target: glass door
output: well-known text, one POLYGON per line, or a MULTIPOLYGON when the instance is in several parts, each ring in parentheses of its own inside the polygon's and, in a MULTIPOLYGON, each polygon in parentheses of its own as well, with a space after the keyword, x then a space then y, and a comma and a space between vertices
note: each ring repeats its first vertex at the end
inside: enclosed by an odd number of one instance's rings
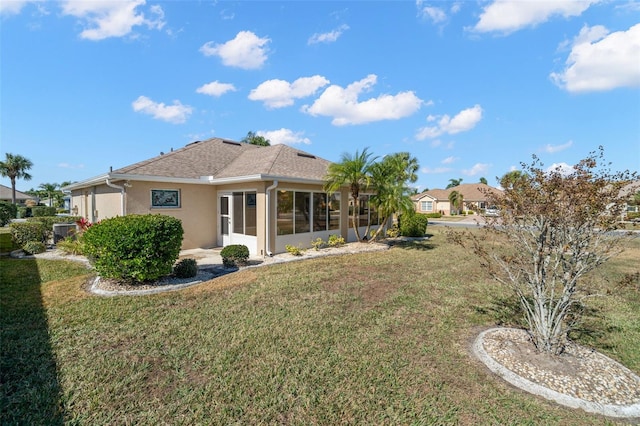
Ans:
POLYGON ((231 201, 230 203, 231 197, 230 195, 222 195, 219 199, 219 232, 218 245, 223 246, 223 247, 231 244, 231 236, 230 232, 232 228, 231 201))

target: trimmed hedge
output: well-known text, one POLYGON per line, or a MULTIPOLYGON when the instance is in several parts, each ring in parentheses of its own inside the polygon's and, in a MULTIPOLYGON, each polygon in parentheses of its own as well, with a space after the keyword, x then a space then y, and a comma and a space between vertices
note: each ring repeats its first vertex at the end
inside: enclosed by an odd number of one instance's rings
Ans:
POLYGON ((17 218, 17 206, 8 202, 0 201, 0 227, 4 227, 13 219, 17 218))
POLYGON ((409 214, 405 214, 401 216, 400 225, 400 235, 410 237, 424 237, 428 223, 428 219, 426 215, 415 213, 411 213, 409 214))
POLYGON ((47 232, 43 224, 39 222, 15 222, 10 225, 12 237, 15 243, 22 248, 28 243, 31 242, 46 243, 47 232))
POLYGON ((55 216, 57 212, 57 208, 55 207, 41 206, 36 206, 31 209, 33 218, 34 217, 35 217, 55 216))
POLYGON ((225 267, 234 267, 246 264, 249 258, 249 250, 247 246, 243 245, 228 245, 223 248, 220 253, 225 267))
POLYGON ((173 266, 179 255, 183 234, 183 228, 180 220, 170 216, 149 214, 121 216, 103 220, 87 229, 83 234, 84 252, 94 266, 100 276, 126 282, 139 282, 152 281, 172 273, 173 266))

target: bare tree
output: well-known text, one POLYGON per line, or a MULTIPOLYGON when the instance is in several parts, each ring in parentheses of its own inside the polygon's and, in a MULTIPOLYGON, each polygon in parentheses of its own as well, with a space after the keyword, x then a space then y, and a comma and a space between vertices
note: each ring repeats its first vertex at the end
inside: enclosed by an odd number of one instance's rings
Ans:
POLYGON ((482 234, 452 233, 454 240, 464 245, 469 244, 493 278, 514 290, 520 302, 532 341, 539 351, 552 354, 561 354, 568 339, 568 335, 579 318, 579 307, 585 294, 584 276, 620 252, 624 236, 613 234, 625 202, 620 190, 636 174, 627 171, 612 173, 608 168, 611 164, 603 164, 603 148, 577 163, 568 175, 560 169, 546 170, 535 155, 531 165, 522 164, 524 172, 498 196, 488 193, 491 202, 500 208, 500 216, 489 220, 482 234))

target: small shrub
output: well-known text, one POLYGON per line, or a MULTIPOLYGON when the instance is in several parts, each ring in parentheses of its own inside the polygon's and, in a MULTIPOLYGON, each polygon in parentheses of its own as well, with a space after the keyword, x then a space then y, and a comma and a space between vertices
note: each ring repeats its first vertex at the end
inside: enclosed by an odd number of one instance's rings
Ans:
POLYGON ((4 227, 13 219, 17 217, 17 206, 13 204, 1 201, 0 202, 0 227, 4 227))
POLYGON ((22 246, 23 251, 28 254, 37 254, 42 253, 46 251, 46 247, 44 243, 37 241, 29 241, 22 246))
POLYGON ((223 248, 220 253, 223 261, 223 265, 228 268, 233 267, 244 265, 248 263, 249 255, 249 250, 247 246, 243 245, 228 245, 223 248))
POLYGON ((442 214, 438 212, 434 212, 436 213, 428 213, 424 215, 428 218, 441 218, 442 216, 442 214))
POLYGON ((84 251, 100 276, 127 282, 142 282, 156 280, 161 277, 171 274, 174 264, 178 257, 183 237, 183 228, 180 220, 170 216, 149 214, 120 216, 106 219, 92 226, 83 232, 84 251))
POLYGON ((398 227, 395 224, 394 226, 386 230, 386 234, 385 232, 386 237, 391 238, 395 238, 399 236, 400 235, 400 231, 398 227))
POLYGON ((302 255, 304 251, 301 247, 297 246, 290 245, 286 245, 285 248, 287 252, 295 256, 300 256, 302 255))
POLYGON ((323 238, 318 237, 317 239, 311 242, 312 247, 317 251, 318 251, 323 248, 326 247, 326 243, 321 239, 323 238))
POLYGON ((40 206, 36 206, 32 208, 32 216, 35 217, 55 216, 56 214, 56 207, 40 206))
POLYGON ((329 236, 327 244, 331 247, 339 247, 345 244, 345 240, 342 236, 335 234, 329 236))
POLYGON ((37 242, 44 243, 46 240, 46 231, 42 223, 38 222, 15 222, 10 225, 12 237, 16 244, 22 248, 23 248, 26 243, 31 242, 37 242))
POLYGON ((428 223, 428 219, 426 215, 415 213, 411 213, 402 215, 400 223, 400 235, 408 237, 424 237, 428 223))
POLYGON ((186 258, 179 261, 174 267, 174 275, 179 278, 188 278, 195 277, 198 271, 197 264, 196 260, 191 258, 186 258))
POLYGON ((56 248, 57 248, 66 254, 75 255, 84 255, 84 245, 81 238, 68 237, 62 240, 61 240, 56 244, 56 248))

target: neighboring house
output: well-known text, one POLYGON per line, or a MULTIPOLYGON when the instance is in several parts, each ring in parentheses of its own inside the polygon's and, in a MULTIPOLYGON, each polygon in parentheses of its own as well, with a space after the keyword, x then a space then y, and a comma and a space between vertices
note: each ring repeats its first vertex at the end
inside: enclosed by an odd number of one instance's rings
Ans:
POLYGON ((440 213, 444 215, 451 215, 451 207, 449 199, 449 195, 454 191, 461 193, 463 197, 464 211, 472 210, 477 212, 481 212, 488 207, 488 199, 487 195, 491 193, 496 193, 500 190, 482 183, 472 183, 468 184, 463 184, 447 189, 436 189, 430 190, 417 194, 412 197, 416 212, 421 213, 440 213))
MULTIPOLYGON (((0 201, 4 201, 12 204, 12 188, 0 184, 0 201)), ((37 202, 37 198, 32 196, 16 190, 16 204, 24 206, 28 199, 37 202)))
MULTIPOLYGON (((193 142, 180 149, 67 186, 64 190, 71 193, 71 214, 82 216, 93 223, 114 216, 133 214, 165 214, 181 219, 184 232, 182 249, 217 247, 238 244, 246 245, 252 255, 268 255, 287 251, 285 245, 311 247, 311 241, 320 238, 327 240, 330 235, 339 234, 348 241, 355 241, 355 235, 348 219, 350 200, 347 186, 339 193, 328 194, 323 191, 323 179, 331 162, 283 144, 265 147, 214 138, 204 141, 193 142)), ((377 222, 375 211, 369 211, 364 195, 359 224, 365 229, 368 221, 377 222)))
MULTIPOLYGON (((621 190, 621 195, 629 200, 631 200, 636 193, 640 192, 640 180, 636 180, 624 186, 621 190)), ((636 204, 626 204, 626 213, 637 213, 640 211, 640 207, 636 204)))

